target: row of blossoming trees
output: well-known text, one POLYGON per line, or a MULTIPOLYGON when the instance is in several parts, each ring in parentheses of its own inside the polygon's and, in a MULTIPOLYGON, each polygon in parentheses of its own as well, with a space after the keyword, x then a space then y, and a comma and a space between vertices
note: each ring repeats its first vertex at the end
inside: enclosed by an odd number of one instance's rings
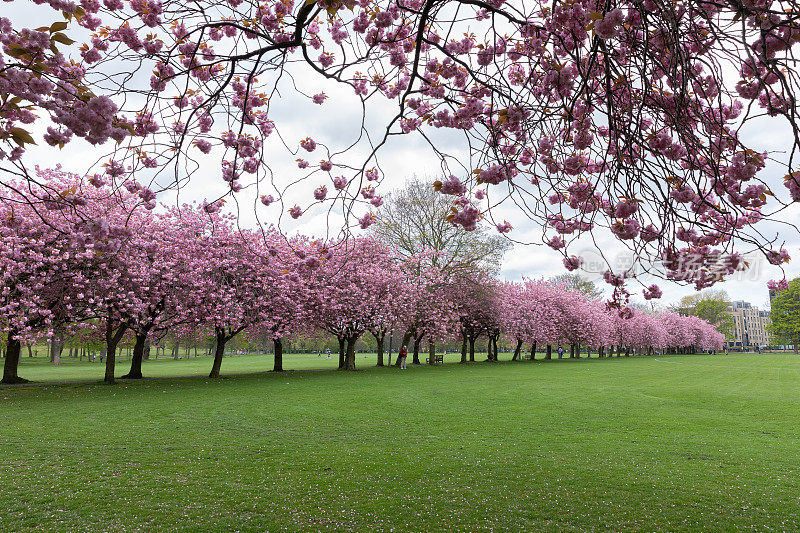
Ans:
POLYGON ((14 193, 0 203, 0 233, 2 287, 0 310, 8 336, 3 383, 19 382, 18 367, 21 343, 33 341, 89 323, 103 328, 106 346, 106 381, 114 381, 116 347, 126 333, 136 339, 128 378, 142 378, 141 364, 147 340, 168 330, 179 336, 213 334, 216 345, 210 376, 219 376, 226 343, 246 329, 272 339, 275 347, 275 370, 282 370, 282 341, 309 330, 323 330, 339 339, 341 369, 355 369, 354 343, 367 332, 376 337, 379 364, 383 364, 383 340, 390 331, 401 329, 417 363, 420 343, 463 338, 462 360, 474 360, 474 341, 481 336, 489 337, 489 359, 496 359, 499 335, 515 340, 517 359, 523 344, 544 345, 567 343, 598 348, 601 357, 610 346, 619 350, 665 348, 718 348, 724 338, 700 319, 665 313, 655 316, 627 309, 621 314, 566 288, 540 281, 502 282, 478 271, 454 276, 436 268, 430 252, 400 260, 390 249, 372 238, 353 238, 331 245, 300 236, 288 239, 274 231, 248 231, 237 228, 233 219, 195 205, 151 210, 152 197, 133 183, 124 191, 85 185, 81 177, 57 171, 40 171, 38 185, 27 181, 8 185, 14 193))

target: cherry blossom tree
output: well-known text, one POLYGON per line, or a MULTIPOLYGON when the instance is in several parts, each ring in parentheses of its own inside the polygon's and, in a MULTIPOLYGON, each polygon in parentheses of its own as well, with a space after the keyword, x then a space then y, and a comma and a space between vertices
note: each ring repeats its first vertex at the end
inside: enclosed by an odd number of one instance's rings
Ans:
POLYGON ((387 319, 386 314, 392 302, 388 302, 387 298, 400 298, 404 289, 403 278, 391 253, 375 239, 362 238, 328 253, 328 257, 316 271, 316 286, 311 295, 312 301, 309 305, 314 321, 338 337, 341 345, 345 344, 344 360, 340 362, 340 368, 347 370, 355 370, 355 344, 362 334, 371 328, 376 328, 387 319))
POLYGON ((8 349, 4 367, 3 383, 16 383, 24 380, 17 375, 20 341, 53 336, 54 330, 65 331, 73 324, 91 317, 95 303, 93 288, 102 276, 109 257, 118 252, 130 231, 120 219, 121 207, 120 199, 108 191, 84 186, 80 177, 59 171, 37 171, 40 186, 28 181, 9 181, 5 183, 7 193, 0 202, 2 260, 0 266, 2 289, 0 296, 0 312, 5 318, 8 330, 8 349))
MULTIPOLYGON (((458 317, 454 300, 457 289, 454 283, 455 279, 447 275, 452 274, 436 265, 440 262, 431 257, 443 253, 435 250, 426 250, 405 258, 401 264, 405 273, 407 294, 412 297, 403 326, 406 330, 400 345, 410 347, 412 352, 412 364, 420 364, 419 351, 422 340, 426 335, 430 343, 434 343, 437 338, 441 339, 449 337, 449 332, 457 325, 458 317)), ((399 359, 395 364, 399 367, 399 359)))
POLYGON ((215 378, 219 376, 227 342, 243 331, 266 318, 263 295, 267 288, 263 274, 268 257, 265 249, 257 247, 258 241, 249 233, 236 231, 230 223, 220 217, 208 217, 211 222, 198 247, 198 255, 193 259, 201 264, 198 274, 205 284, 201 291, 200 304, 195 308, 197 315, 196 320, 212 328, 215 340, 213 364, 209 377, 215 378))
POLYGON ((274 348, 274 358, 273 371, 278 372, 283 371, 283 340, 308 332, 311 328, 313 321, 310 308, 314 286, 314 274, 316 270, 330 253, 326 248, 299 238, 288 242, 280 235, 271 231, 266 237, 267 249, 272 260, 267 264, 262 276, 261 283, 263 287, 262 302, 264 316, 257 326, 262 330, 264 337, 272 340, 274 348))
MULTIPOLYGON (((777 266, 789 259, 777 235, 761 235, 757 226, 800 198, 800 178, 794 164, 800 140, 797 106, 798 74, 793 67, 800 37, 797 3, 791 0, 579 1, 566 3, 405 0, 320 0, 295 4, 284 0, 88 2, 43 1, 60 21, 40 28, 23 28, 8 18, 0 18, 0 94, 0 136, 2 171, 32 179, 25 151, 35 141, 59 148, 74 143, 108 146, 107 155, 85 175, 101 175, 119 188, 132 179, 148 180, 154 191, 185 186, 199 169, 213 167, 231 197, 256 188, 266 204, 284 205, 292 219, 302 217, 311 205, 325 202, 344 214, 349 226, 370 227, 382 203, 380 187, 389 174, 379 158, 390 139, 408 134, 424 139, 443 170, 434 187, 455 200, 449 222, 473 231, 480 219, 491 220, 500 234, 514 231, 504 213, 528 216, 543 229, 541 241, 564 254, 565 267, 573 270, 583 259, 569 253, 581 235, 607 234, 635 252, 640 267, 672 280, 705 288, 744 266, 742 246, 759 249, 777 266), (362 111, 352 133, 325 143, 293 130, 299 106, 322 121, 333 104, 319 85, 335 87, 338 101, 362 111), (763 116, 788 128, 789 153, 772 154, 744 142, 750 124, 763 116), (785 168, 784 188, 771 187, 760 177, 769 160, 785 168), (291 193, 311 180, 319 185, 298 204, 291 193), (297 173, 274 179, 278 165, 296 160, 297 173), (459 133, 462 143, 453 150, 442 139, 448 131, 459 133), (279 95, 292 94, 292 113, 282 113, 279 95), (42 136, 29 127, 39 112, 42 136)), ((207 202, 208 211, 220 210, 223 197, 207 202)), ((618 289, 613 302, 622 307, 625 293, 618 289)), ((661 295, 658 286, 646 288, 646 297, 661 295)))
POLYGON ((129 379, 138 379, 142 377, 142 365, 149 336, 154 333, 163 332, 182 324, 197 321, 196 312, 205 297, 205 281, 202 276, 202 264, 198 247, 202 245, 205 224, 201 218, 187 216, 191 211, 187 208, 180 218, 176 211, 151 216, 124 248, 126 275, 120 278, 119 294, 112 297, 120 306, 117 311, 133 334, 135 339, 130 371, 122 377, 129 379))

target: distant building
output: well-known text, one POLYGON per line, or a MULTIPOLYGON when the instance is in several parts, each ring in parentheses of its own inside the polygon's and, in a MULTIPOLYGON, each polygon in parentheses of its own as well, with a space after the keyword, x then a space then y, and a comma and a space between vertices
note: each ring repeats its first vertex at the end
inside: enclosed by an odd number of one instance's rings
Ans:
POLYGON ((735 301, 731 303, 730 311, 734 322, 733 335, 728 341, 729 347, 747 350, 770 345, 771 337, 767 330, 767 326, 770 321, 770 311, 760 310, 749 303, 744 301, 735 301))

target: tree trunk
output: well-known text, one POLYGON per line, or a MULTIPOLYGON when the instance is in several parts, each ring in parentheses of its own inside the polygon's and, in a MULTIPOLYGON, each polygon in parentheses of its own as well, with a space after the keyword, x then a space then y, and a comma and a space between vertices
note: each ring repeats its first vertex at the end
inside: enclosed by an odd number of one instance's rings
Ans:
POLYGON ((384 349, 385 333, 381 333, 379 336, 373 333, 373 335, 376 341, 377 347, 377 366, 380 367, 386 366, 384 364, 384 349))
POLYGON ((429 337, 429 364, 432 365, 434 364, 435 352, 435 343, 432 337, 429 337))
MULTIPOLYGON (((53 336, 50 343, 50 362, 56 365, 60 365, 61 361, 61 357, 65 342, 64 333, 60 328, 56 328, 53 333, 53 336)), ((70 355, 72 350, 70 347, 70 355)))
POLYGON ((570 358, 575 358, 575 345, 576 344, 572 343, 570 345, 570 358))
POLYGON ((345 358, 343 370, 356 370, 355 361, 355 356, 354 347, 358 337, 354 336, 355 337, 348 337, 347 342, 345 358))
POLYGON ((214 357, 211 371, 209 375, 210 378, 216 378, 220 377, 220 370, 225 351, 225 346, 227 342, 233 335, 227 335, 225 331, 221 329, 217 329, 215 339, 214 357))
POLYGON ((337 336, 339 344, 339 363, 338 368, 343 369, 345 365, 345 346, 346 340, 344 336, 337 336))
POLYGON ((467 359, 468 341, 466 333, 462 333, 462 341, 461 354, 461 358, 460 362, 462 363, 466 363, 467 359))
POLYGON ((275 338, 273 342, 274 344, 274 363, 273 372, 283 372, 282 358, 283 354, 283 347, 282 338, 275 338))
POLYGON ((150 341, 146 339, 143 348, 143 358, 144 360, 148 360, 150 359, 150 355, 151 349, 150 341))
POLYGON ((18 369, 21 347, 21 343, 15 336, 13 331, 8 332, 4 366, 4 370, 3 377, 0 383, 9 384, 26 383, 28 380, 18 377, 18 369))
MULTIPOLYGON (((410 340, 414 335, 413 330, 409 329, 404 335, 400 344, 400 348, 405 347, 408 352, 408 344, 410 340)), ((400 365, 400 358, 398 357, 395 362, 394 366, 399 367, 400 365)))
POLYGON ((626 347, 625 353, 625 357, 630 357, 630 347, 626 347))
POLYGON ((149 328, 141 333, 135 333, 135 342, 131 359, 131 367, 129 373, 123 376, 122 379, 140 379, 143 377, 142 372, 142 363, 145 350, 145 345, 147 342, 147 336, 149 332, 149 328))
POLYGON ((104 382, 111 384, 115 383, 115 373, 116 351, 117 345, 121 340, 127 328, 126 324, 120 324, 115 332, 113 324, 109 321, 106 326, 105 338, 107 350, 104 382))
POLYGON ((521 339, 517 339, 517 343, 512 357, 512 361, 515 361, 520 360, 522 341, 521 339))
POLYGON ((28 346, 27 344, 28 356, 30 358, 32 358, 33 357, 32 348, 30 344, 28 346))
POLYGON ((176 338, 173 348, 173 360, 178 360, 179 358, 179 342, 176 338))
POLYGON ((536 340, 532 342, 530 357, 530 360, 535 360, 537 344, 536 340))
POLYGON ((548 344, 546 348, 546 353, 544 358, 547 360, 551 359, 552 357, 552 345, 550 344, 548 344))
POLYGON ((477 337, 475 336, 470 336, 469 339, 469 362, 475 362, 475 344, 477 337))
POLYGON ((413 355, 412 364, 419 365, 421 364, 419 357, 419 349, 421 341, 424 335, 424 334, 414 339, 413 351, 413 355))

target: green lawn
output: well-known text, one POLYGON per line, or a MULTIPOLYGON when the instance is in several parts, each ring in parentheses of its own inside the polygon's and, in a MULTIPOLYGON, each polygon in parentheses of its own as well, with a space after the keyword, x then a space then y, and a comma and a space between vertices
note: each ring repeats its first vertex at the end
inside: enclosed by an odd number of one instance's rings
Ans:
MULTIPOLYGON (((455 364, 353 372, 301 372, 243 375, 217 380, 204 378, 147 380, 110 386, 94 383, 38 385, 0 388, 0 530, 241 531, 318 530, 364 531, 675 530, 800 530, 800 356, 735 354, 540 362, 455 364)), ((26 363, 19 374, 32 379, 100 378, 101 364, 66 364, 54 370, 49 365, 26 363)), ((193 361, 148 362, 145 375, 205 374, 211 365, 208 357, 193 361)), ((268 357, 229 357, 222 372, 259 372, 271 368, 268 357)), ((287 356, 287 368, 322 367, 331 363, 312 356, 287 356)), ((362 368, 375 362, 358 356, 362 368)))
MULTIPOLYGON (((19 372, 21 377, 37 382, 55 382, 102 381, 105 369, 105 363, 100 363, 98 358, 92 363, 64 356, 60 365, 54 365, 45 357, 28 358, 23 351, 19 372)), ((176 377, 207 376, 211 370, 212 358, 208 356, 188 357, 178 360, 166 357, 143 361, 143 374, 147 377, 176 377)), ((265 355, 229 355, 223 359, 222 374, 231 375, 272 371, 274 362, 272 354, 265 355)), ((338 354, 334 353, 329 356, 312 354, 285 354, 283 360, 284 370, 332 370, 338 367, 338 354)), ((356 357, 356 363, 358 368, 369 368, 377 363, 376 353, 366 354, 358 353, 356 357)), ((130 370, 130 360, 124 357, 117 360, 115 375, 120 378, 130 370)), ((457 363, 460 359, 460 353, 451 353, 446 356, 445 362, 457 363)), ((500 358, 511 359, 511 353, 501 353, 500 358)), ((427 352, 419 355, 422 362, 427 361, 427 352)), ((476 354, 477 359, 486 360, 486 354, 476 354)), ((392 362, 396 361, 396 353, 392 354, 392 362)), ((536 357, 544 357, 541 353, 536 357)), ((385 362, 389 362, 386 355, 385 362)))

